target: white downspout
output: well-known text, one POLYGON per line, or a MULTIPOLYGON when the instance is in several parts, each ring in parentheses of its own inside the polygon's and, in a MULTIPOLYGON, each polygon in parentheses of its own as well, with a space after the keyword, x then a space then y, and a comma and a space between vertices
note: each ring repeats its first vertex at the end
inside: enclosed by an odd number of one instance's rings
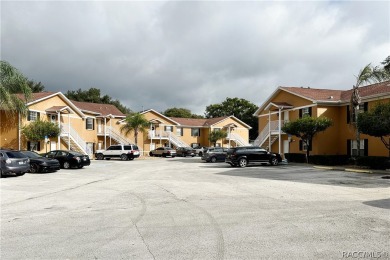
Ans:
POLYGON ((280 107, 279 110, 279 115, 278 130, 278 136, 279 134, 278 139, 279 146, 278 149, 279 149, 278 153, 280 154, 281 150, 281 113, 282 107, 280 107))
POLYGON ((58 111, 57 114, 58 120, 58 124, 60 131, 60 135, 58 137, 57 144, 57 148, 59 151, 60 147, 60 137, 62 133, 61 125, 60 116, 60 111, 58 111))
POLYGON ((104 117, 104 149, 106 150, 107 149, 106 146, 106 117, 104 117))
POLYGON ((68 113, 68 150, 70 151, 71 150, 70 141, 70 113, 68 113))
POLYGON ((271 151, 271 114, 269 109, 269 121, 268 119, 269 123, 268 122, 269 129, 268 129, 269 131, 269 146, 268 151, 271 151))
POLYGON ((112 132, 112 118, 110 118, 110 147, 112 144, 112 135, 111 130, 112 132))

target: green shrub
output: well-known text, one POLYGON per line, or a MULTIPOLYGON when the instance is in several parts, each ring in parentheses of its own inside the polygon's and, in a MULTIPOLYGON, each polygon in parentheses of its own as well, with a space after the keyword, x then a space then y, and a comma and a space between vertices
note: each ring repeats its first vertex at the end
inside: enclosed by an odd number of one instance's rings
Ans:
POLYGON ((318 165, 326 165, 330 166, 335 165, 345 165, 349 163, 349 156, 345 155, 313 155, 309 157, 309 163, 315 164, 318 165))
POLYGON ((368 167, 372 169, 389 169, 390 167, 390 159, 389 157, 373 156, 362 156, 355 159, 358 166, 364 166, 368 167))
POLYGON ((306 156, 305 154, 297 153, 285 153, 285 157, 288 161, 288 162, 305 163, 306 163, 306 156))

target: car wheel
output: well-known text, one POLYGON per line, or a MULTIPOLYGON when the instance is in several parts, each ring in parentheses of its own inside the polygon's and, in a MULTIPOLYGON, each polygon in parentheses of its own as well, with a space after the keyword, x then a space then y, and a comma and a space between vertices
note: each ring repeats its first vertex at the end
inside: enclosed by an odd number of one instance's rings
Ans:
POLYGON ((275 157, 271 159, 270 164, 273 166, 277 166, 279 163, 278 159, 275 157))
POLYGON ((186 154, 183 154, 183 157, 186 157, 186 154))
POLYGON ((242 167, 246 167, 247 165, 247 160, 245 158, 241 158, 239 161, 239 166, 242 167))
POLYGON ((126 154, 122 154, 120 157, 121 160, 124 161, 128 160, 128 156, 126 154))
POLYGON ((84 167, 83 165, 79 165, 78 168, 80 169, 84 167))
POLYGON ((97 153, 96 159, 99 160, 103 160, 104 159, 104 155, 100 153, 98 155, 97 153))
POLYGON ((149 152, 149 156, 153 157, 154 156, 152 152, 149 152))
POLYGON ((70 163, 68 162, 64 162, 63 167, 65 169, 69 169, 70 167, 70 163))
POLYGON ((31 164, 30 167, 30 173, 38 173, 39 171, 39 166, 38 165, 34 163, 35 164, 31 164))
POLYGON ((198 155, 202 157, 203 155, 202 151, 201 153, 200 151, 198 155))
POLYGON ((129 160, 134 160, 134 157, 129 157, 129 160))
POLYGON ((217 161, 216 157, 213 157, 209 160, 213 163, 215 163, 217 161))

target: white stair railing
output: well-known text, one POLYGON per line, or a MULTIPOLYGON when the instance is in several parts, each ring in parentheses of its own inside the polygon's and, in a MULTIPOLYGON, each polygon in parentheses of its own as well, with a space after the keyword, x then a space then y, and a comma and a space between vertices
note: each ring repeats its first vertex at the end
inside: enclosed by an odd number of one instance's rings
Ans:
POLYGON ((239 135, 235 133, 230 133, 230 135, 228 135, 228 139, 235 141, 239 146, 250 146, 250 144, 239 135))
MULTIPOLYGON (((263 129, 263 130, 256 139, 254 143, 255 146, 261 146, 267 139, 270 131, 271 133, 272 134, 280 132, 283 133, 279 127, 279 122, 277 119, 276 121, 272 121, 266 125, 263 129)), ((282 119, 281 124, 282 127, 284 123, 284 122, 282 119)))
POLYGON ((109 126, 105 129, 107 130, 106 132, 119 143, 122 144, 134 144, 134 141, 125 137, 118 132, 117 130, 112 127, 109 127, 109 126))
POLYGON ((177 147, 188 147, 190 146, 178 137, 172 133, 170 133, 169 137, 171 142, 177 147))
POLYGON ((86 150, 87 146, 86 142, 81 137, 72 127, 66 124, 62 124, 64 125, 61 125, 61 136, 63 137, 67 137, 69 136, 71 140, 75 141, 74 142, 79 148, 83 153, 87 154, 86 150))

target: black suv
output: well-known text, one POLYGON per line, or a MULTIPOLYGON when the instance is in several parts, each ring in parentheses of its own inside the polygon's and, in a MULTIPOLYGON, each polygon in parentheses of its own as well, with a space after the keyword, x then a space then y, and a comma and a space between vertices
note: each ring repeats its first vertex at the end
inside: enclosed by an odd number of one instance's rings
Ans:
POLYGON ((225 162, 232 166, 236 166, 245 167, 249 164, 253 163, 264 164, 268 163, 274 166, 279 164, 282 160, 280 154, 267 152, 266 150, 259 147, 253 146, 238 147, 234 148, 228 150, 227 155, 225 162))

